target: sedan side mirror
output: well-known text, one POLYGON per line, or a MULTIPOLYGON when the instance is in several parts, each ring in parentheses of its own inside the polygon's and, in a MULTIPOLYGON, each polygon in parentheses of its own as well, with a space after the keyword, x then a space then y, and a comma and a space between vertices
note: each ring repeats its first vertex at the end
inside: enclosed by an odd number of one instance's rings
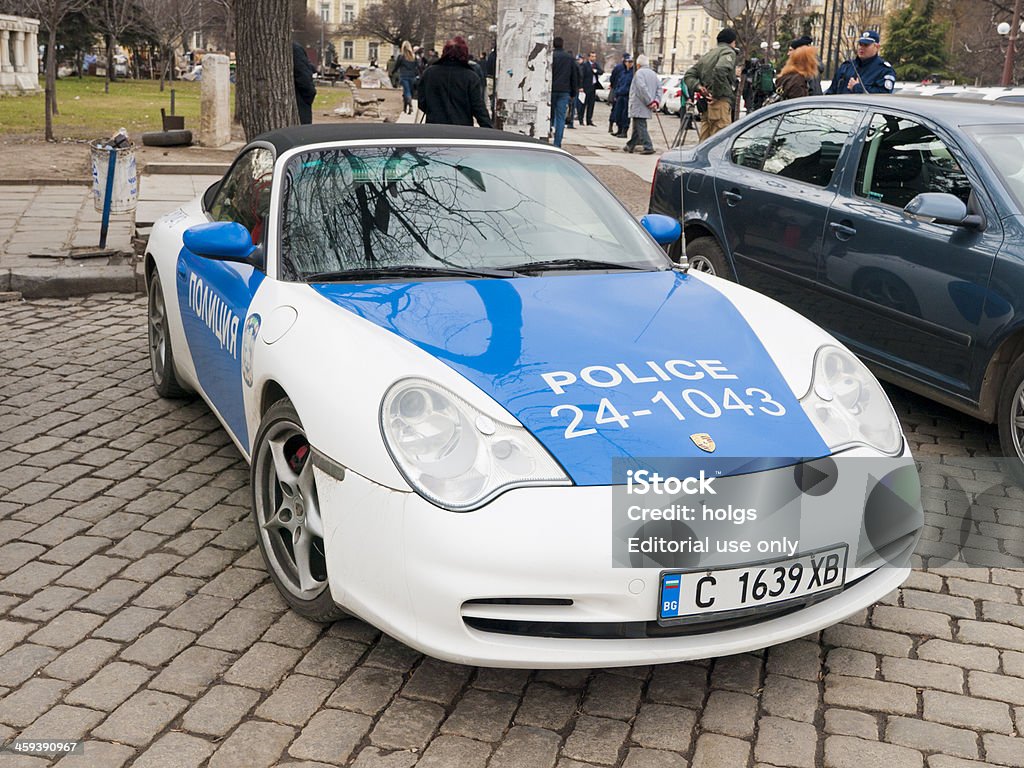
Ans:
POLYGON ((660 245, 668 245, 674 243, 680 238, 682 231, 680 223, 676 218, 659 214, 648 214, 640 219, 642 225, 660 245))
POLYGON ((248 230, 238 222, 211 222, 194 226, 186 229, 183 235, 184 246, 196 255, 215 260, 245 263, 262 269, 262 250, 252 242, 252 238, 248 230))
POLYGON ((905 206, 904 211, 910 217, 939 224, 970 228, 980 228, 983 224, 983 218, 978 215, 968 214, 966 205, 957 197, 948 193, 921 193, 916 196, 905 206))

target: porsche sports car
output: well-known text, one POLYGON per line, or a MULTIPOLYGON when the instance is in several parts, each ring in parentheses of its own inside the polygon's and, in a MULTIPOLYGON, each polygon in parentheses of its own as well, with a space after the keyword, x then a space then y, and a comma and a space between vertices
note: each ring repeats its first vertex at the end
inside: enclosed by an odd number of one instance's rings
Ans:
POLYGON ((424 653, 456 662, 491 666, 580 667, 647 664, 736 653, 800 637, 861 610, 903 582, 922 524, 916 470, 891 404, 866 367, 824 331, 763 295, 672 263, 662 248, 679 237, 678 221, 655 215, 638 222, 584 166, 560 148, 482 128, 386 125, 290 127, 249 142, 220 182, 155 224, 145 258, 149 303, 149 345, 155 387, 161 395, 201 394, 251 465, 252 515, 269 573, 287 602, 303 616, 326 622, 351 613, 424 653))

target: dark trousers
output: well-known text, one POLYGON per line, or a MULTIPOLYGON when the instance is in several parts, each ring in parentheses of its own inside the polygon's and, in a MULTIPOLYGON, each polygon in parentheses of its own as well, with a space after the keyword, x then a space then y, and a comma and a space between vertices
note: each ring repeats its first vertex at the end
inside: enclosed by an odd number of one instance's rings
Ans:
POLYGON ((585 121, 588 125, 593 123, 593 116, 596 99, 596 88, 585 89, 586 99, 581 111, 580 121, 584 122, 583 116, 585 113, 585 121))
POLYGON ((302 97, 297 97, 297 104, 300 123, 303 125, 312 124, 313 119, 312 112, 312 100, 308 103, 304 101, 302 97))

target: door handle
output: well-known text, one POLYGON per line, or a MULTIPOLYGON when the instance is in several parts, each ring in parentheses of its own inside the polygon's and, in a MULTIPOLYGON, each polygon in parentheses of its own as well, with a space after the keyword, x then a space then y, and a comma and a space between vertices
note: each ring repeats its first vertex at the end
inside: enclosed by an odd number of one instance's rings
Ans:
POLYGON ((742 199, 742 195, 738 192, 734 190, 725 190, 722 194, 728 205, 733 206, 740 202, 742 199))
POLYGON ((840 222, 832 222, 830 226, 838 240, 847 240, 856 235, 857 231, 856 228, 840 222))

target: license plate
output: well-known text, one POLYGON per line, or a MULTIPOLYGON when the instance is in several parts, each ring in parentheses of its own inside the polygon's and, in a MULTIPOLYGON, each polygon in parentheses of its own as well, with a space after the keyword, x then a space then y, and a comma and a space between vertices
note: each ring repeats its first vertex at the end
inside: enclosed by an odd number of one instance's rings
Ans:
POLYGON ((712 615, 716 618, 725 618, 724 614, 738 614, 750 612, 758 607, 799 600, 808 596, 840 589, 845 581, 847 546, 841 545, 791 558, 726 569, 694 571, 670 571, 661 573, 658 619, 661 624, 675 624, 712 615))

